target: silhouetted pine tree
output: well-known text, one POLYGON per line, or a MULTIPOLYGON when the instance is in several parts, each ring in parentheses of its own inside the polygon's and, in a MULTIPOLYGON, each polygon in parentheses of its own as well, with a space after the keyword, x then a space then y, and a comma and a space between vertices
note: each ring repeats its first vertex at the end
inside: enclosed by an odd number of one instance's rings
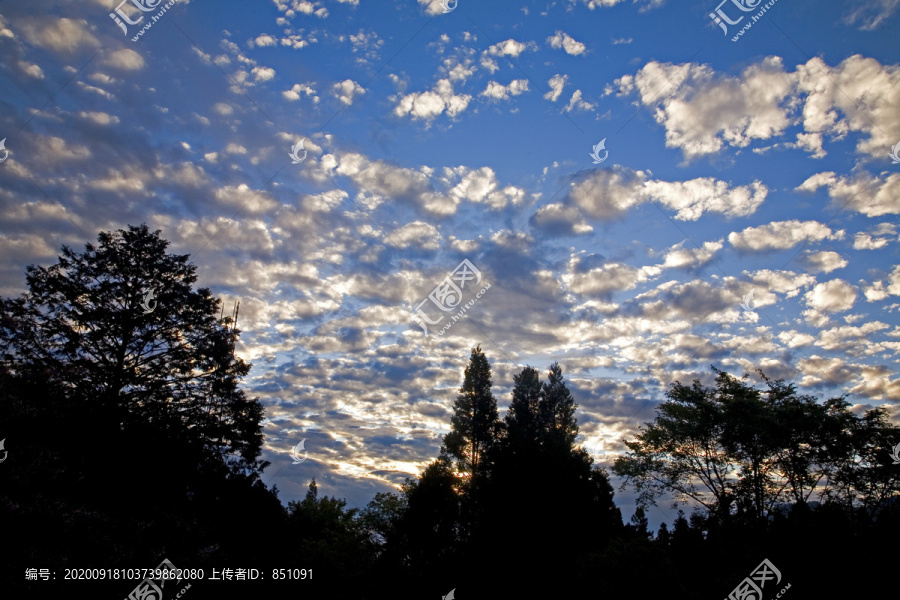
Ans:
POLYGON ((555 362, 550 366, 547 382, 543 383, 540 400, 540 423, 547 433, 547 441, 551 444, 568 449, 573 448, 578 432, 577 422, 574 415, 577 406, 571 393, 565 383, 561 367, 555 362))
POLYGON ((591 456, 573 444, 579 430, 574 416, 575 404, 558 364, 551 366, 549 382, 542 384, 535 369, 527 367, 515 376, 511 403, 505 419, 505 435, 492 453, 490 479, 481 491, 480 499, 485 508, 476 525, 471 550, 480 562, 495 562, 501 572, 535 573, 513 591, 508 580, 492 591, 538 597, 542 593, 560 594, 577 590, 591 569, 578 564, 579 558, 603 549, 611 537, 622 530, 621 514, 613 503, 613 492, 604 471, 592 468, 591 456))
POLYGON ((500 425, 496 401, 491 391, 492 381, 490 365, 479 345, 471 351, 470 361, 464 371, 464 381, 454 405, 454 414, 451 420, 451 432, 444 437, 443 446, 448 454, 455 458, 457 471, 464 477, 471 480, 482 474, 485 458, 497 439, 500 431, 500 425))

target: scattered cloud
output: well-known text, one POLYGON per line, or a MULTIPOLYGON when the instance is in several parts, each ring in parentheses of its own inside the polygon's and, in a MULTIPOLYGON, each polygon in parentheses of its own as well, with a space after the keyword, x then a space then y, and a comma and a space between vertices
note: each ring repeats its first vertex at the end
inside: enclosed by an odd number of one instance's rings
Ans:
POLYGON ((578 42, 570 36, 564 32, 557 30, 555 34, 547 38, 547 42, 555 49, 563 49, 567 54, 575 56, 584 54, 586 50, 585 44, 578 42))
POLYGON ((399 117, 409 116, 414 119, 431 121, 436 117, 446 112, 449 117, 453 118, 465 111, 471 100, 471 96, 466 94, 455 94, 452 82, 448 79, 441 79, 432 90, 419 93, 411 93, 401 97, 394 108, 394 114, 399 117))
POLYGON ((365 93, 365 89, 356 82, 350 79, 347 79, 342 82, 334 84, 332 87, 332 93, 341 103, 347 106, 352 105, 354 100, 356 97, 365 93))
POLYGON ((826 240, 838 240, 844 237, 844 230, 833 232, 830 228, 816 221, 806 221, 791 220, 770 223, 756 227, 749 227, 740 232, 733 232, 728 235, 728 242, 738 250, 757 252, 788 249, 802 243, 826 240))

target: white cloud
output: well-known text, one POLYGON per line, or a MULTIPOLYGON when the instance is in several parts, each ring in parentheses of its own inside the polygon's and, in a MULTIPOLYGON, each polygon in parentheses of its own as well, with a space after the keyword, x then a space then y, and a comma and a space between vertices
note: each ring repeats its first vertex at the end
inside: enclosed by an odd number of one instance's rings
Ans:
POLYGON ((834 327, 820 332, 818 338, 816 346, 826 350, 835 350, 854 351, 854 346, 870 337, 875 333, 888 328, 887 324, 877 321, 872 321, 866 323, 861 326, 846 326, 834 327))
POLYGON ((795 145, 788 145, 791 147, 797 147, 807 151, 811 156, 811 158, 817 159, 825 157, 828 153, 824 150, 823 143, 823 137, 821 133, 797 133, 797 141, 795 145))
POLYGON ((463 166, 453 169, 445 169, 445 176, 440 179, 448 187, 452 186, 447 195, 457 204, 464 200, 475 203, 485 204, 496 210, 500 210, 511 204, 518 204, 522 202, 525 196, 525 190, 514 186, 501 187, 494 171, 489 167, 482 167, 478 169, 472 169, 463 166), (454 185, 453 183, 458 178, 459 182, 454 185))
POLYGON ((619 291, 627 291, 635 288, 640 283, 658 275, 658 268, 650 267, 637 268, 623 263, 614 262, 582 272, 576 271, 581 260, 575 256, 569 263, 568 272, 562 275, 562 279, 571 292, 592 297, 608 298, 612 293, 619 291))
POLYGON ((322 7, 320 2, 312 2, 308 0, 273 0, 279 11, 285 13, 285 18, 291 19, 298 13, 306 15, 312 15, 323 19, 327 17, 329 14, 326 8, 322 7))
POLYGON ((793 298, 799 295, 800 291, 805 288, 809 288, 816 283, 816 279, 812 275, 790 271, 776 271, 765 269, 750 274, 754 283, 772 292, 782 294, 789 298, 793 298))
POLYGON ((559 98, 568 79, 567 75, 556 74, 547 82, 551 89, 551 90, 544 95, 544 98, 554 102, 559 98))
POLYGON ((717 212, 728 218, 749 216, 754 213, 765 200, 768 190, 761 182, 755 181, 748 186, 729 187, 726 182, 709 178, 699 178, 687 181, 679 182, 648 181, 644 186, 645 193, 651 198, 659 201, 668 208, 677 211, 676 220, 697 220, 705 212, 717 212))
POLYGON ((30 18, 22 20, 18 24, 22 31, 26 40, 32 44, 61 53, 68 53, 82 46, 96 47, 100 42, 89 32, 92 27, 85 19, 74 19, 47 16, 47 18, 30 18))
POLYGON ((496 72, 500 68, 496 60, 492 58, 485 53, 483 53, 480 59, 480 63, 481 67, 488 71, 492 74, 496 72))
POLYGON ((260 47, 265 47, 274 46, 278 44, 278 39, 272 35, 266 34, 260 34, 256 39, 252 41, 252 45, 260 47))
POLYGON ((505 100, 512 96, 516 96, 520 95, 528 90, 528 83, 527 79, 512 80, 506 87, 493 80, 489 81, 485 90, 480 95, 496 100, 505 100))
MULTIPOLYGON (((623 216, 630 208, 643 202, 641 194, 641 183, 615 170, 599 170, 592 173, 581 181, 571 182, 567 198, 591 217, 603 220, 612 220, 623 216)), ((638 172, 638 177, 642 177, 644 173, 638 172)))
POLYGON ((475 73, 476 68, 473 64, 471 59, 466 59, 461 62, 454 58, 449 58, 444 60, 442 68, 447 74, 450 81, 458 81, 465 82, 469 77, 475 73))
POLYGON ((345 105, 352 105, 355 97, 365 93, 365 89, 356 82, 350 79, 347 79, 342 82, 334 84, 332 87, 332 93, 337 98, 345 105))
POLYGON ((604 169, 595 171, 581 180, 570 184, 568 198, 583 210, 589 216, 604 220, 611 220, 622 216, 632 207, 651 201, 658 201, 665 207, 676 212, 675 219, 685 221, 695 221, 707 212, 719 213, 728 218, 752 215, 765 199, 769 190, 757 180, 748 186, 729 187, 728 183, 710 178, 702 178, 681 182, 669 182, 654 180, 646 180, 647 175, 639 170, 631 178, 615 170, 604 169))
POLYGON ((868 302, 875 302, 883 300, 890 295, 884 287, 883 281, 875 281, 872 285, 868 285, 863 281, 860 282, 863 287, 864 294, 868 302))
POLYGON ((438 250, 440 246, 440 235, 437 229, 430 224, 422 221, 417 221, 407 224, 399 228, 388 234, 385 241, 402 249, 412 246, 419 250, 425 251, 438 250))
POLYGON ((282 94, 285 99, 289 101, 296 101, 300 99, 302 94, 312 98, 313 103, 318 103, 320 99, 315 89, 311 86, 311 82, 301 84, 294 84, 290 90, 283 91, 282 94))
POLYGON ((443 13, 444 9, 442 0, 417 0, 419 4, 426 7, 426 14, 433 15, 438 15, 443 13))
POLYGON ((266 67, 254 67, 251 72, 254 77, 255 81, 259 82, 263 82, 268 81, 274 78, 276 73, 274 69, 266 67))
POLYGON ((470 95, 455 95, 452 83, 447 79, 440 79, 432 90, 420 93, 411 93, 400 98, 393 111, 396 116, 400 117, 409 116, 414 119, 421 119, 429 122, 442 113, 446 112, 449 117, 453 118, 465 111, 471 99, 470 95))
POLYGON ((575 109, 584 111, 593 110, 596 105, 582 99, 582 93, 580 89, 576 89, 565 108, 565 112, 570 112, 575 109))
POLYGON ((815 310, 825 312, 841 312, 851 309, 854 303, 857 295, 855 287, 840 279, 835 279, 828 282, 818 284, 804 296, 806 304, 815 310))
POLYGON ((521 53, 530 48, 534 49, 534 45, 533 42, 525 43, 512 39, 507 40, 490 46, 486 52, 493 56, 507 56, 518 57, 521 53))
POLYGON ((95 111, 79 111, 79 116, 84 119, 90 121, 95 124, 104 126, 112 124, 116 124, 120 121, 118 117, 107 113, 95 111))
MULTIPOLYGON (((314 31, 308 33, 304 31, 298 32, 290 32, 280 39, 281 46, 296 49, 301 49, 318 42, 317 33, 318 32, 314 31)), ((286 22, 282 24, 286 26, 286 22)))
POLYGON ((360 198, 371 204, 390 200, 396 202, 408 203, 431 215, 438 216, 452 215, 456 212, 458 201, 451 196, 439 194, 434 190, 429 177, 430 169, 422 168, 418 170, 396 166, 382 161, 372 161, 360 154, 350 153, 336 157, 330 154, 322 157, 321 164, 327 173, 333 170, 336 174, 349 177, 360 191, 360 198))
POLYGON ((852 179, 846 176, 838 176, 833 172, 822 172, 808 178, 795 190, 806 192, 814 192, 823 186, 827 188, 833 205, 856 211, 870 217, 875 217, 893 214, 900 214, 900 174, 892 173, 883 180, 879 177, 871 177, 866 174, 861 174, 852 179))
POLYGON ((577 41, 567 34, 559 30, 557 30, 555 34, 547 38, 547 42, 555 49, 563 49, 567 54, 576 56, 584 53, 586 48, 584 44, 577 41))
POLYGON ((900 138, 900 119, 897 114, 900 103, 900 69, 890 65, 884 67, 875 59, 852 55, 833 68, 816 56, 803 65, 798 65, 791 78, 796 81, 796 95, 805 94, 802 116, 805 131, 827 133, 836 137, 842 137, 852 130, 866 134, 858 137, 856 151, 877 158, 885 157, 888 149, 900 138), (823 79, 829 81, 829 85, 822 85, 823 79))
POLYGON ((891 294, 900 296, 900 265, 897 265, 889 276, 887 292, 891 294))
POLYGON ((883 247, 892 241, 900 241, 900 237, 893 238, 897 235, 897 226, 890 223, 881 223, 875 229, 870 232, 859 232, 854 235, 853 248, 856 250, 875 250, 883 247))
MULTIPOLYGON (((580 1, 582 3, 591 10, 598 8, 612 7, 626 0, 569 0, 570 3, 574 4, 580 1)), ((645 5, 641 7, 640 12, 645 12, 650 9, 660 6, 666 1, 664 0, 642 0, 645 5)), ((633 0, 636 4, 638 0, 633 0)))
POLYGON ((607 94, 617 89, 620 96, 637 92, 643 105, 653 107, 655 120, 666 128, 666 147, 679 148, 687 159, 718 152, 725 146, 745 148, 755 140, 766 140, 784 135, 790 125, 800 123, 804 128, 795 141, 784 145, 804 149, 819 159, 824 156, 823 135, 839 138, 854 130, 868 135, 858 137, 857 152, 882 159, 886 149, 900 138, 900 119, 896 115, 900 102, 900 70, 890 66, 883 66, 875 60, 854 55, 832 68, 818 58, 811 59, 791 72, 785 71, 780 57, 769 57, 747 67, 737 76, 723 75, 704 65, 650 62, 634 75, 623 76, 607 89, 607 94))
POLYGON ((364 64, 371 60, 377 59, 379 55, 378 52, 384 44, 384 40, 379 37, 376 32, 372 31, 366 32, 360 28, 357 34, 350 34, 348 39, 351 43, 353 53, 357 55, 357 62, 364 64))
POLYGON ((774 222, 756 227, 749 227, 740 232, 729 233, 728 240, 738 250, 753 251, 782 250, 791 248, 803 242, 842 239, 844 235, 844 230, 834 232, 826 226, 816 221, 804 221, 791 220, 787 221, 774 222))
MULTIPOLYGON (((214 196, 221 205, 235 208, 239 208, 252 214, 261 214, 274 209, 279 205, 265 190, 254 190, 244 183, 237 186, 224 186, 215 190, 214 196)), ((267 231, 266 237, 270 236, 267 231)))
POLYGON ((831 251, 823 251, 816 253, 807 252, 804 258, 804 263, 810 271, 829 273, 835 270, 843 268, 848 265, 848 261, 842 258, 837 252, 831 251))
POLYGON ((145 66, 145 62, 142 56, 136 52, 128 48, 124 48, 112 52, 106 59, 104 63, 110 66, 126 70, 140 70, 145 66))
POLYGON ((781 343, 790 348, 812 345, 816 338, 809 334, 799 332, 795 330, 781 331, 777 336, 781 343))
POLYGON ((24 61, 19 61, 18 64, 19 68, 30 77, 41 80, 44 79, 44 74, 41 68, 36 64, 32 63, 28 63, 24 61))
POLYGON ((688 64, 676 65, 651 61, 634 76, 626 76, 614 81, 623 95, 636 89, 644 106, 655 106, 654 119, 666 128, 666 147, 681 149, 687 158, 718 152, 724 144, 745 148, 753 139, 765 139, 781 134, 790 123, 781 102, 792 90, 790 79, 785 77, 780 58, 773 57, 746 68, 740 77, 717 77, 711 68, 703 65, 688 64))
POLYGON ((663 265, 664 268, 685 268, 701 266, 709 262, 712 258, 724 245, 721 241, 707 241, 699 248, 683 248, 684 242, 677 244, 669 249, 666 254, 663 265))
POLYGON ((844 18, 845 23, 852 25, 859 21, 860 23, 860 30, 867 31, 873 30, 877 28, 895 12, 900 5, 900 0, 870 0, 866 2, 855 3, 851 11, 844 18))

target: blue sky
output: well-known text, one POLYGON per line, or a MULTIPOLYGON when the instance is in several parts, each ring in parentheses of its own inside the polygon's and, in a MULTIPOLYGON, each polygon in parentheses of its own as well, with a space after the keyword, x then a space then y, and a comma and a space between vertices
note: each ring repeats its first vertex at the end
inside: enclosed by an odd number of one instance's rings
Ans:
MULTIPOLYGON (((778 0, 736 42, 731 39, 766 3, 733 0, 719 6, 734 24, 727 35, 709 17, 718 4, 600 0, 460 2, 445 14, 440 0, 177 1, 135 41, 131 39, 165 4, 144 0, 145 13, 130 2, 42 0, 0 4, 0 134, 9 153, 0 172, 0 295, 24 292, 24 266, 53 263, 62 243, 81 248, 99 233, 145 222, 172 242, 170 252, 191 254, 203 285, 230 305, 240 299, 241 354, 254 365, 245 386, 267 406, 265 457, 273 462, 266 475, 285 501, 301 497, 310 477, 317 476, 323 490, 358 506, 416 473, 437 454, 471 348, 480 343, 493 365, 497 400, 505 408, 514 372, 559 361, 578 402, 583 443, 601 464, 609 464, 674 380, 711 382, 710 364, 740 376, 759 367, 822 399, 846 393, 858 410, 884 405, 898 417, 900 334, 900 168, 889 156, 900 137, 897 0, 801 2, 778 0), (450 318, 427 301, 428 318, 446 318, 425 334, 410 310, 420 304, 466 258, 490 287, 443 336, 436 333, 450 318), (309 459, 293 466, 287 452, 303 438, 309 459), (126 36, 109 15, 117 9, 134 22, 126 36), (302 139, 306 158, 294 165, 288 153, 302 139), (603 139, 605 147, 596 165, 589 153, 603 139)), ((628 491, 617 494, 627 520, 632 510, 628 491)), ((673 517, 666 509, 651 516, 652 524, 673 517)))

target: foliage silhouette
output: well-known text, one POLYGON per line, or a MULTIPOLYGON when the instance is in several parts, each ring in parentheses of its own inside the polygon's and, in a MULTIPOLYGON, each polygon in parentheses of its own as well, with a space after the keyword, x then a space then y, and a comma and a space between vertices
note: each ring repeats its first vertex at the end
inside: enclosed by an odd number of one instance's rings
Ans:
MULTIPOLYGON (((192 290, 196 269, 186 257, 165 254, 167 242, 143 226, 98 235, 98 245, 88 244, 82 254, 64 246, 58 263, 48 268, 32 266, 27 269, 28 292, 19 298, 0 300, 0 424, 23 459, 4 463, 0 513, 11 524, 6 541, 17 550, 16 569, 51 564, 56 568, 119 565, 155 567, 167 554, 177 566, 192 567, 257 553, 258 527, 277 527, 285 512, 274 493, 263 486, 258 476, 268 463, 260 462, 262 405, 256 400, 248 400, 238 383, 251 367, 233 354, 238 331, 230 317, 216 318, 220 308, 207 289, 192 290), (237 518, 231 503, 237 503, 255 515, 253 519, 237 518), (156 304, 144 301, 149 290, 155 290, 156 304)), ((21 586, 20 576, 11 585, 21 586)))
MULTIPOLYGON (((537 369, 527 366, 514 376, 509 406, 502 420, 494 393, 491 365, 481 347, 472 348, 446 436, 435 459, 397 492, 377 494, 363 510, 348 508, 345 500, 319 495, 315 479, 302 500, 281 505, 276 488, 267 489, 259 477, 269 463, 261 460, 263 407, 238 386, 251 367, 235 354, 237 309, 227 318, 208 289, 193 290, 196 269, 185 256, 166 255, 167 242, 143 226, 102 234, 80 254, 64 246, 56 266, 27 268, 28 294, 0 301, 0 433, 16 456, 0 468, 0 511, 6 547, 16 551, 0 582, 13 598, 52 597, 71 592, 71 582, 23 584, 23 569, 51 565, 58 571, 67 567, 153 567, 165 556, 182 568, 256 567, 312 570, 313 581, 248 581, 249 594, 312 595, 358 599, 438 597, 455 588, 458 599, 508 596, 523 599, 584 595, 685 598, 726 596, 765 557, 778 566, 796 599, 820 592, 822 566, 847 547, 868 571, 888 573, 892 556, 883 551, 900 528, 900 468, 893 464, 887 449, 900 444, 900 433, 883 407, 856 413, 843 396, 823 401, 797 393, 794 385, 762 377, 761 390, 716 368, 715 386, 672 384, 655 420, 645 425, 612 469, 637 495, 639 503, 628 525, 624 525, 609 476, 578 443, 577 405, 558 363, 552 363, 543 382, 537 369), (670 524, 662 523, 655 536, 649 530, 648 508, 664 497, 690 501, 670 524), (150 289, 157 304, 146 306, 150 289)), ((136 581, 79 583, 79 592, 126 596, 136 581)), ((190 597, 231 597, 237 583, 204 581, 191 588, 190 597)), ((828 580, 829 594, 863 596, 870 579, 828 580)))
POLYGON ((889 466, 886 449, 900 442, 900 429, 889 424, 884 408, 868 410, 861 418, 852 413, 844 398, 833 398, 820 405, 812 396, 797 396, 794 385, 768 379, 760 372, 767 389, 759 389, 716 368, 716 388, 704 388, 697 379, 690 387, 675 382, 667 393, 668 401, 658 407, 658 417, 627 445, 630 451, 615 461, 614 472, 637 489, 641 505, 653 504, 665 492, 693 499, 719 520, 765 520, 780 503, 807 503, 812 495, 853 508, 859 506, 873 512, 888 499, 900 494, 900 479, 889 466))

